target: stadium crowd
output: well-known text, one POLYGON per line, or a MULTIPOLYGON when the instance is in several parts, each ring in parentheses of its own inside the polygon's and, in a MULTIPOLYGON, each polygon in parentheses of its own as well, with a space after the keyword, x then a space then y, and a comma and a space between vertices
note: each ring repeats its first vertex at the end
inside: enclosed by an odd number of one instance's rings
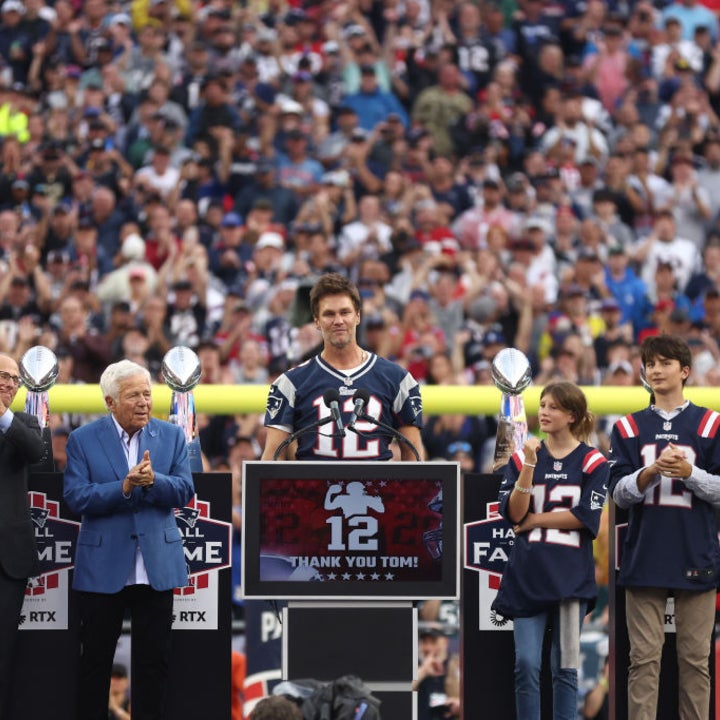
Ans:
MULTIPOLYGON (((639 385, 641 340, 668 331, 686 338, 693 354, 692 385, 720 384, 720 73, 719 0, 302 0, 47 0, 4 0, 0 5, 0 350, 19 358, 34 344, 48 345, 58 355, 60 383, 96 383, 107 364, 125 357, 145 365, 158 380, 162 356, 175 344, 191 346, 201 358, 204 383, 265 384, 316 351, 320 339, 311 322, 308 292, 322 273, 344 272, 360 287, 363 304, 360 344, 406 367, 421 384, 489 384, 491 361, 502 347, 516 346, 530 357, 536 385, 560 378, 584 385, 639 385)), ((426 416, 423 440, 429 457, 459 460, 466 471, 486 469, 495 427, 492 417, 426 416)), ((201 445, 211 467, 232 470, 236 488, 242 460, 259 458, 265 441, 261 415, 202 418, 201 445)), ((87 418, 66 413, 52 415, 54 460, 62 471, 68 434, 87 418)), ((606 451, 613 418, 600 419, 597 446, 606 451)), ((608 566, 600 548, 597 568, 608 566)))
MULTIPOLYGON (((490 383, 489 364, 502 346, 513 345, 530 356, 537 384, 556 377, 590 385, 639 383, 639 340, 669 330, 686 338, 694 351, 693 385, 720 383, 720 223, 720 55, 716 1, 548 0, 331 0, 194 3, 190 0, 55 0, 5 0, 0 7, 0 347, 19 358, 32 344, 48 345, 60 358, 60 382, 96 383, 105 365, 123 356, 141 362, 156 376, 164 353, 176 343, 195 347, 203 362, 205 383, 265 383, 314 352, 319 339, 309 318, 308 288, 329 269, 347 273, 362 289, 362 345, 407 367, 422 384, 490 383)), ((444 416, 428 419, 423 438, 431 457, 466 458, 476 469, 483 467, 482 440, 494 436, 491 419, 444 416)), ((214 468, 259 455, 264 433, 257 416, 205 418, 202 446, 214 468)), ((79 418, 53 417, 59 447, 79 418)))

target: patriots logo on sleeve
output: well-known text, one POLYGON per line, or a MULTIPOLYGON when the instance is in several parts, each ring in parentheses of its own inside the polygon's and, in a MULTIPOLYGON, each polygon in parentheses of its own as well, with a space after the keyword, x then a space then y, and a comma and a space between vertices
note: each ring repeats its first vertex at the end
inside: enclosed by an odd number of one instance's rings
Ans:
POLYGON ((590 510, 602 510, 605 502, 605 494, 597 491, 592 491, 590 499, 590 510))
POLYGON ((410 406, 413 412, 416 417, 422 413, 422 399, 419 395, 414 397, 410 397, 409 400, 410 406))
POLYGON ((284 399, 278 392, 276 387, 272 385, 267 402, 266 411, 270 418, 273 419, 277 416, 283 404, 284 399))

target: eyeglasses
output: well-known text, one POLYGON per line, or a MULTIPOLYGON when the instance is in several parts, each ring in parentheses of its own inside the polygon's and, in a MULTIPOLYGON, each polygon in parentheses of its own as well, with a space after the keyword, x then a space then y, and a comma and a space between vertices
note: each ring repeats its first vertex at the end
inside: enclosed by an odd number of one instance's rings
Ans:
POLYGON ((18 375, 12 375, 9 373, 4 371, 0 371, 0 382, 5 383, 10 383, 16 387, 20 385, 21 379, 18 375))

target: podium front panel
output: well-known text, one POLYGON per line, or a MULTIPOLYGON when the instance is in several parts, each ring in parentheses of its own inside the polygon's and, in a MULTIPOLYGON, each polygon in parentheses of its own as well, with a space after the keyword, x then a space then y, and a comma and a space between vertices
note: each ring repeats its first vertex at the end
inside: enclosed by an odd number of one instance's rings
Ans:
POLYGON ((459 465, 455 463, 369 462, 250 462, 243 464, 243 587, 245 596, 262 599, 346 599, 409 600, 458 596, 458 571, 459 465))
POLYGON ((346 674, 356 674, 367 684, 374 682, 411 684, 415 673, 414 650, 417 643, 417 628, 416 615, 409 603, 318 603, 295 601, 288 604, 285 628, 286 648, 283 677, 287 679, 311 677, 326 683, 346 674))

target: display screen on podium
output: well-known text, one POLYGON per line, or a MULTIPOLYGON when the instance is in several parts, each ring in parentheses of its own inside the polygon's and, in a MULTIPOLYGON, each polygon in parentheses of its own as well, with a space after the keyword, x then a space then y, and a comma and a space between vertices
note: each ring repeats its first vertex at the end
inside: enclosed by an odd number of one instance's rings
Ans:
POLYGON ((459 466, 454 463, 371 462, 248 462, 243 465, 243 589, 245 597, 290 599, 297 598, 344 598, 411 599, 458 597, 459 466))

